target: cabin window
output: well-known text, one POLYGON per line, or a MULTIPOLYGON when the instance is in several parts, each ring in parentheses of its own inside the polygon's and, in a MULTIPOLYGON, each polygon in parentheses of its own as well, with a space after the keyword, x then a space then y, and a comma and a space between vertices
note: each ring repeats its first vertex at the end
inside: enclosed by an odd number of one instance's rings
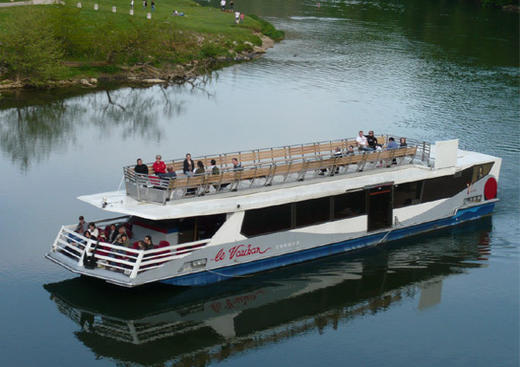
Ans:
POLYGON ((465 189, 471 184, 473 172, 473 167, 472 167, 459 172, 451 176, 444 176, 424 181, 424 187, 423 191, 422 202, 428 202, 451 197, 465 189))
POLYGON ((206 216, 182 218, 178 220, 178 244, 211 238, 226 220, 226 214, 218 214, 216 215, 210 215, 206 216))
POLYGON ((298 227, 308 226, 316 224, 325 222, 330 220, 330 198, 328 197, 322 198, 309 200, 298 202, 294 204, 295 208, 295 226, 298 227))
POLYGON ((291 204, 284 204, 286 205, 281 205, 258 209, 250 210, 246 211, 244 217, 241 230, 242 234, 249 237, 280 231, 291 229, 291 204))
POLYGON ((353 192, 335 196, 333 198, 333 213, 334 219, 343 219, 357 216, 362 215, 366 213, 365 195, 365 191, 360 190, 360 191, 353 192))
POLYGON ((421 192, 422 188, 422 181, 413 182, 400 184, 394 186, 394 198, 393 202, 394 204, 393 208, 399 208, 420 203, 421 192))
POLYGON ((492 163, 481 164, 483 165, 477 165, 473 167, 472 183, 474 183, 479 180, 483 177, 489 174, 490 171, 494 164, 494 162, 490 162, 492 163))

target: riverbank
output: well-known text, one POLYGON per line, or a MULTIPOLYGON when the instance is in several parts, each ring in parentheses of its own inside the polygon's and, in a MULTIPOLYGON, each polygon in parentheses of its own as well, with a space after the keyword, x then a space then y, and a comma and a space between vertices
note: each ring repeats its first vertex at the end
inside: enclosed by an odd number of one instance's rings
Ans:
POLYGON ((93 0, 87 0, 79 4, 32 6, 0 9, 0 78, 0 90, 27 88, 52 88, 79 85, 86 87, 94 87, 101 81, 131 84, 182 83, 227 65, 250 60, 261 55, 285 35, 267 22, 255 16, 245 16, 239 24, 235 24, 235 14, 230 10, 224 12, 219 9, 201 6, 190 0, 177 0, 175 4, 157 3, 152 12, 151 3, 135 3, 133 9, 126 0, 111 0, 100 5, 93 0), (183 16, 173 15, 175 11, 183 16))

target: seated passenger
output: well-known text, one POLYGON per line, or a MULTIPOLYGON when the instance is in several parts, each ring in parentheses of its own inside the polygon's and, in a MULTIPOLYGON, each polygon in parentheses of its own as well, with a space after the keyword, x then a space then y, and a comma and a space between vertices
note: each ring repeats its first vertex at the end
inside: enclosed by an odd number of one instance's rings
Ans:
POLYGON ((375 131, 369 131, 369 133, 366 137, 369 148, 370 148, 373 150, 378 150, 377 147, 381 148, 381 144, 378 144, 377 137, 375 137, 374 132, 375 131))
POLYGON ((163 179, 174 179, 178 176, 177 175, 172 166, 168 166, 167 169, 167 173, 159 175, 163 179))
POLYGON ((340 158, 344 155, 343 154, 340 147, 336 147, 333 155, 333 158, 340 158))
POLYGON ((155 174, 157 175, 166 173, 166 166, 165 162, 162 161, 162 157, 160 155, 156 155, 156 160, 153 164, 153 169, 155 174))
POLYGON ((236 171, 242 171, 243 169, 243 168, 237 158, 232 158, 233 170, 236 171))
POLYGON ((90 222, 88 226, 88 230, 92 236, 96 238, 96 240, 99 236, 99 230, 96 226, 94 222, 90 222))
POLYGON ((387 150, 398 149, 399 147, 395 141, 396 140, 392 137, 390 137, 387 146, 387 150))
POLYGON ((197 167, 194 172, 194 174, 199 175, 204 173, 205 171, 205 169, 202 161, 198 160, 200 161, 197 161, 197 167))
POLYGON ((115 224, 111 224, 108 231, 107 236, 107 241, 111 243, 114 243, 118 234, 118 232, 117 228, 115 224))
POLYGON ((81 234, 85 232, 88 228, 83 216, 79 216, 79 222, 76 226, 74 230, 76 232, 81 234))
POLYGON ((213 159, 210 161, 211 165, 209 168, 209 172, 210 171, 212 175, 216 175, 220 174, 220 170, 219 169, 216 165, 216 161, 213 159))
POLYGON ((405 139, 405 137, 401 137, 400 140, 400 145, 401 149, 403 147, 407 147, 406 137, 405 139))
POLYGON ((115 239, 112 243, 116 243, 121 237, 123 235, 127 235, 126 228, 124 225, 120 225, 118 229, 118 233, 115 239))
POLYGON ((368 142, 366 137, 363 133, 363 131, 359 131, 358 137, 356 137, 356 142, 359 150, 362 151, 371 151, 370 147, 368 146, 368 142))
POLYGON ((355 154, 354 149, 355 148, 351 145, 349 145, 346 152, 345 151, 345 155, 353 155, 355 154))
POLYGON ((91 231, 90 233, 87 229, 86 231, 84 231, 83 235, 88 239, 96 241, 98 239, 93 236, 92 237, 91 231))
POLYGON ((193 175, 194 167, 194 163, 192 159, 191 158, 191 154, 187 152, 185 160, 183 162, 183 173, 188 176, 192 176, 193 175))
POLYGON ((124 234, 117 240, 116 245, 124 247, 129 247, 129 240, 127 235, 125 234, 124 234))
POLYGON ((135 173, 148 175, 149 172, 148 167, 147 165, 143 164, 142 159, 138 157, 136 166, 134 168, 135 173))
POLYGON ((151 236, 148 235, 144 237, 144 245, 146 250, 154 249, 152 248, 154 247, 153 245, 151 236))

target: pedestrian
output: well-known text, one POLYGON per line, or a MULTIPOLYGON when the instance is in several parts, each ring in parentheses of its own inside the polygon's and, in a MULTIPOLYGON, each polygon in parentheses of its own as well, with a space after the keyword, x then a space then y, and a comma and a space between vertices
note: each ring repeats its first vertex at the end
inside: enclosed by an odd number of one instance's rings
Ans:
POLYGON ((147 0, 143 0, 143 8, 146 8, 147 6, 147 0))
POLYGON ((154 0, 152 0, 151 3, 151 10, 154 11, 155 9, 155 4, 154 0))
POLYGON ((130 6, 132 10, 134 7, 134 0, 131 0, 130 2, 130 6))
POLYGON ((225 11, 226 7, 226 0, 221 0, 220 2, 221 10, 224 11, 225 11))

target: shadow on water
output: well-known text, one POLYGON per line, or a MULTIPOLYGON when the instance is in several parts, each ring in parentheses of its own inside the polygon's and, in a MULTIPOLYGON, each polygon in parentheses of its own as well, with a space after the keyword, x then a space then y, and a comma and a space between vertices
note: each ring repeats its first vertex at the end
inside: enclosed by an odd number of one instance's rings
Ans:
POLYGON ((417 309, 422 310, 441 303, 443 278, 462 273, 471 268, 487 266, 487 258, 490 253, 489 239, 492 223, 489 217, 431 234, 418 236, 383 247, 348 255, 324 259, 260 274, 252 277, 227 281, 216 285, 197 288, 179 288, 157 285, 128 290, 113 287, 98 281, 79 278, 43 285, 59 310, 77 324, 76 338, 100 358, 149 365, 171 361, 178 366, 201 366, 213 361, 221 361, 235 354, 294 337, 310 331, 324 333, 359 317, 384 311, 407 299, 417 299, 417 309))

